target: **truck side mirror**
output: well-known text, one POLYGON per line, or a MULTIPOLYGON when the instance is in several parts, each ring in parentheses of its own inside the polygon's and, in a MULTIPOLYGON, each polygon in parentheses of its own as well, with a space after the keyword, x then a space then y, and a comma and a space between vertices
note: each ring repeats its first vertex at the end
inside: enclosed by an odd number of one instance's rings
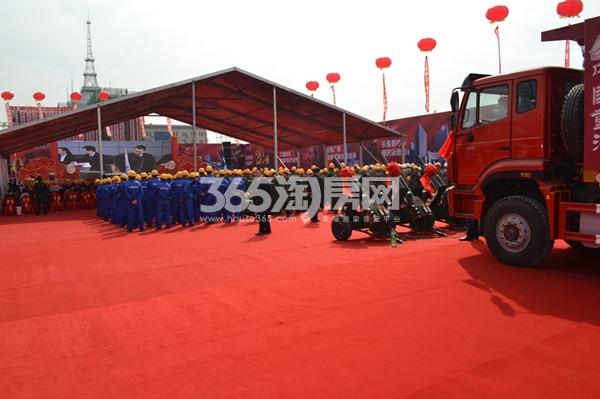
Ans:
POLYGON ((450 103, 451 107, 451 110, 456 113, 458 112, 459 108, 459 95, 457 91, 453 91, 451 97, 450 103))
POLYGON ((453 91, 451 97, 450 103, 452 111, 452 117, 451 121, 453 130, 454 129, 456 129, 458 121, 459 99, 459 95, 457 91, 453 91))

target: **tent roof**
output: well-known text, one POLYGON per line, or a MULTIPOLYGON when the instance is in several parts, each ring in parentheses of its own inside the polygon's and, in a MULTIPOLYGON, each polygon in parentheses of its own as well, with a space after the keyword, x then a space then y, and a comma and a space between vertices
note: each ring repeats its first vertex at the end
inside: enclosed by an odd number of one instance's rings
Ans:
POLYGON ((346 130, 348 142, 402 134, 390 128, 237 68, 231 68, 222 71, 167 85, 85 107, 52 117, 17 126, 0 132, 0 154, 5 155, 89 131, 97 130, 97 107, 101 110, 102 127, 153 113, 192 124, 192 86, 195 85, 196 116, 197 126, 235 138, 270 148, 273 148, 273 87, 277 90, 278 149, 285 149, 317 144, 337 144, 342 142, 343 113, 346 113, 346 130))

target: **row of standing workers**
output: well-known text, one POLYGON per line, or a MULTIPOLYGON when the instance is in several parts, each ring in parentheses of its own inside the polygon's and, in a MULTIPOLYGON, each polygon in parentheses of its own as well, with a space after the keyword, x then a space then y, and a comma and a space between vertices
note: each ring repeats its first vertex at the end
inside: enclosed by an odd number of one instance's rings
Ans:
MULTIPOLYGON (((154 169, 148 176, 145 172, 139 175, 133 170, 124 175, 97 180, 97 213, 99 217, 121 227, 127 226, 128 232, 138 228, 142 232, 146 226, 154 226, 158 229, 165 227, 169 228, 174 224, 185 226, 192 226, 201 221, 211 224, 221 220, 227 222, 238 221, 242 216, 242 212, 231 212, 225 208, 209 212, 202 211, 203 207, 214 207, 217 200, 216 196, 210 193, 210 188, 214 183, 211 166, 201 169, 197 172, 180 171, 174 176, 167 174, 160 174, 154 169)), ((231 186, 245 193, 246 183, 241 170, 228 171, 220 183, 218 191, 224 194, 231 186)), ((240 205, 242 198, 231 198, 232 205, 240 205)))

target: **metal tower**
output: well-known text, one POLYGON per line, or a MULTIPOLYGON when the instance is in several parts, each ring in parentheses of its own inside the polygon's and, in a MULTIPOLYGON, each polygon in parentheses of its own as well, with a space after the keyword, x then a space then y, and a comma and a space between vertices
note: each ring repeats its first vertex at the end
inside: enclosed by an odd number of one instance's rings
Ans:
POLYGON ((87 55, 85 61, 86 63, 84 75, 84 83, 81 89, 82 99, 82 104, 89 104, 90 100, 94 99, 101 90, 98 84, 96 71, 94 65, 94 58, 92 53, 91 34, 91 22, 88 17, 87 23, 87 55))

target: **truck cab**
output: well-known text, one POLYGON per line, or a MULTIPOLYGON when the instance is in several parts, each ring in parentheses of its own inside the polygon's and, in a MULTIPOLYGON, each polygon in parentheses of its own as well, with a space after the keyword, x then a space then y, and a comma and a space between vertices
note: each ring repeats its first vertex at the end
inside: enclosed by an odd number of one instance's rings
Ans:
MULTIPOLYGON (((454 141, 452 154, 448 160, 448 175, 453 185, 448 191, 449 212, 454 217, 479 221, 490 251, 504 263, 519 266, 537 265, 551 250, 555 239, 563 239, 576 248, 600 255, 600 187, 595 178, 597 172, 590 166, 589 146, 584 133, 591 129, 585 93, 592 96, 592 88, 588 88, 588 77, 580 70, 556 67, 543 67, 496 76, 470 74, 452 95, 454 141)), ((600 39, 600 17, 581 24, 578 33, 561 29, 570 38, 584 44, 586 30, 597 30, 600 39)), ((565 36, 554 34, 555 40, 565 36)))

